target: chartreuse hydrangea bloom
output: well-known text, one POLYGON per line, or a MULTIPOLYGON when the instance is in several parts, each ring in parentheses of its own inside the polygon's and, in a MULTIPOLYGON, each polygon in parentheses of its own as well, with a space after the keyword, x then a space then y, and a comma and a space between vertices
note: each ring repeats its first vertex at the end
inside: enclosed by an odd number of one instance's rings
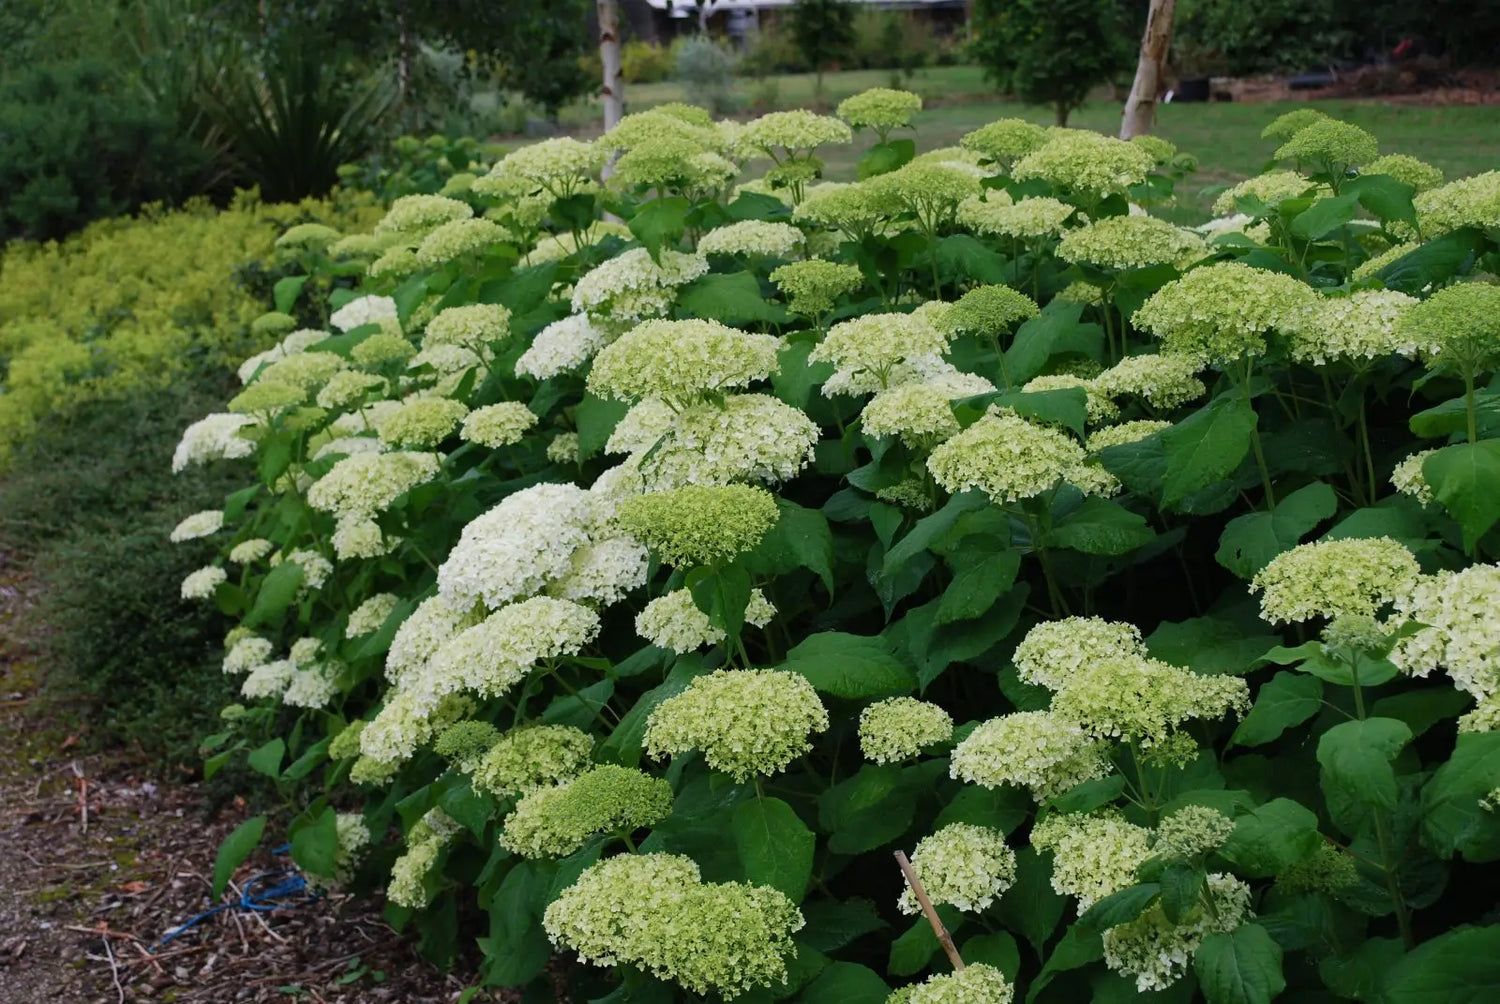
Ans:
POLYGON ((1489 171, 1471 177, 1459 179, 1417 195, 1414 202, 1423 235, 1429 239, 1440 236, 1463 227, 1489 229, 1500 227, 1500 171, 1489 171))
POLYGON ((594 740, 589 734, 571 726, 537 725, 515 729, 498 738, 472 770, 472 785, 501 799, 561 783, 582 773, 589 766, 594 740))
POLYGON ((1494 616, 1500 599, 1500 565, 1475 565, 1458 572, 1443 572, 1421 578, 1408 594, 1397 600, 1394 623, 1423 625, 1416 633, 1400 638, 1390 656, 1392 662, 1409 674, 1423 678, 1438 668, 1446 671, 1456 687, 1484 703, 1500 691, 1500 621, 1494 616))
POLYGON ((1423 469, 1426 459, 1436 453, 1438 449, 1435 448, 1416 452, 1397 463, 1393 469, 1390 480, 1392 485, 1402 494, 1412 497, 1424 505, 1432 504, 1436 499, 1435 493, 1425 477, 1423 469))
POLYGON ((446 397, 410 398, 374 423, 381 441, 390 445, 408 447, 432 447, 441 443, 454 432, 469 410, 464 403, 446 397))
POLYGON ((420 269, 414 248, 403 244, 397 244, 387 249, 367 266, 367 274, 374 279, 387 276, 398 278, 412 275, 420 269))
POLYGON ((704 148, 700 143, 685 135, 673 135, 660 138, 654 142, 633 147, 621 155, 615 162, 611 176, 611 184, 656 189, 662 192, 677 192, 696 194, 714 193, 723 188, 738 172, 736 165, 718 153, 704 148))
POLYGON ((1028 242, 1057 236, 1062 233, 1066 222, 1075 211, 1074 205, 1049 197, 1033 197, 1012 203, 995 199, 993 191, 987 199, 969 198, 959 205, 957 221, 962 226, 979 233, 1028 242))
POLYGON ((1014 989, 1001 970, 982 963, 972 963, 960 971, 931 977, 923 983, 898 989, 887 998, 886 1004, 1011 1004, 1014 999, 1014 989))
POLYGON ((976 487, 1001 505, 1033 497, 1055 486, 1085 460, 1085 452, 1080 445, 1063 433, 1031 423, 1012 413, 992 412, 935 449, 927 461, 927 467, 939 485, 953 494, 976 487))
POLYGON ((182 599, 199 600, 212 598, 218 586, 227 581, 228 576, 223 568, 216 566, 207 566, 190 573, 182 582, 180 591, 182 599))
POLYGON ((1160 137, 1148 134, 1140 134, 1130 138, 1129 142, 1140 147, 1145 150, 1151 155, 1157 166, 1167 165, 1177 155, 1177 147, 1170 142, 1160 137))
POLYGON ((1102 428, 1090 434, 1086 442, 1086 448, 1089 453, 1096 453, 1110 447, 1135 443, 1157 434, 1170 427, 1172 423, 1166 421, 1150 420, 1137 420, 1102 428))
POLYGON ((953 221, 961 202, 981 193, 980 175, 974 171, 941 163, 913 161, 894 171, 871 178, 864 184, 876 199, 886 200, 892 205, 914 214, 919 224, 930 232, 953 221))
POLYGON ((441 697, 463 690, 472 690, 485 697, 502 696, 523 679, 539 662, 576 654, 597 637, 601 623, 596 612, 569 600, 538 596, 502 608, 478 624, 468 628, 443 643, 419 672, 403 678, 400 687, 416 696, 419 708, 434 705, 441 697))
POLYGON ((282 659, 252 667, 241 686, 241 695, 248 699, 281 698, 298 672, 297 665, 288 659, 282 659))
POLYGON ((1301 197, 1322 189, 1317 184, 1299 173, 1288 170, 1277 170, 1252 177, 1229 187, 1217 197, 1212 208, 1215 215, 1226 216, 1237 212, 1239 198, 1252 197, 1273 208, 1284 200, 1301 197))
POLYGON ((1346 296, 1320 297, 1293 314, 1284 327, 1289 355, 1296 361, 1321 365, 1335 359, 1363 362, 1395 354, 1414 356, 1418 347, 1402 329, 1402 317, 1420 301, 1394 290, 1357 290, 1346 296))
POLYGON ((982 723, 956 747, 951 757, 950 776, 991 789, 1010 784, 1027 789, 1039 804, 1086 781, 1106 776, 1113 771, 1106 745, 1073 722, 1047 711, 1017 712, 982 723))
POLYGON ((1291 893, 1307 891, 1334 893, 1360 882, 1355 860, 1351 855, 1328 843, 1320 843, 1313 853, 1293 863, 1276 876, 1276 888, 1291 893))
POLYGON ((817 425, 800 410, 766 394, 741 394, 727 396, 720 402, 707 401, 686 407, 675 414, 663 403, 649 397, 632 408, 607 444, 608 451, 631 453, 647 491, 669 490, 691 484, 727 484, 746 481, 773 483, 791 479, 811 461, 820 433, 817 425))
POLYGON ((252 636, 239 639, 229 648, 222 663, 222 669, 225 674, 237 675, 245 673, 269 660, 274 650, 274 644, 268 639, 252 636))
MULTIPOLYGON (((1007 845, 1002 832, 991 828, 964 823, 953 823, 942 828, 919 842, 911 858, 911 867, 934 905, 950 904, 965 912, 983 912, 1014 883, 1016 875, 1016 856, 1007 845)), ((903 890, 897 906, 904 914, 915 914, 921 909, 909 884, 903 890)))
POLYGON ((1019 159, 1013 166, 1012 175, 1017 181, 1041 180, 1061 189, 1097 199, 1142 183, 1155 165, 1152 155, 1136 145, 1089 131, 1068 129, 1051 131, 1045 143, 1019 159))
POLYGON ((676 289, 709 271, 705 256, 662 249, 658 259, 653 259, 646 248, 633 248, 603 262, 581 277, 574 286, 571 305, 575 313, 586 314, 595 321, 626 327, 642 320, 666 315, 676 300, 676 289))
POLYGON ((367 722, 357 719, 351 722, 334 736, 328 745, 328 754, 331 759, 336 760, 349 759, 360 755, 360 736, 367 722))
POLYGON ((1442 170, 1419 159, 1405 154, 1387 154, 1369 162, 1362 167, 1360 173, 1364 175, 1385 175, 1412 186, 1418 193, 1434 189, 1443 183, 1444 177, 1442 170))
POLYGON ((1169 919, 1161 902, 1155 903, 1134 920, 1104 931, 1103 939, 1105 964, 1113 971, 1135 978, 1137 991, 1144 994, 1162 990, 1177 982, 1185 973, 1200 945, 1209 934, 1231 932, 1251 916, 1249 885, 1229 874, 1209 873, 1196 901, 1174 921, 1169 919))
POLYGON ((356 638, 372 633, 383 625, 400 603, 400 597, 391 593, 378 593, 368 597, 349 615, 345 630, 346 638, 356 638))
POLYGON ((811 684, 801 675, 787 671, 763 670, 722 670, 693 679, 687 689, 661 703, 651 712, 646 729, 646 751, 656 758, 701 749, 709 766, 742 783, 755 776, 782 772, 792 760, 811 749, 810 734, 828 729, 829 717, 811 684))
POLYGON ((433 743, 433 751, 450 761, 463 773, 471 773, 500 737, 499 731, 491 723, 475 720, 463 720, 452 724, 442 731, 433 743))
POLYGON ((945 315, 946 324, 952 330, 996 339, 1018 323, 1036 316, 1040 313, 1038 305, 1029 297, 1005 285, 992 284, 977 286, 969 290, 952 305, 945 315))
POLYGON ((1052 374, 1035 377, 1022 387, 1023 393, 1041 393, 1058 390, 1079 389, 1085 391, 1086 419, 1089 425, 1094 425, 1116 421, 1120 416, 1120 410, 1109 397, 1100 392, 1093 382, 1071 374, 1052 374))
POLYGON ((887 88, 872 88, 843 100, 837 107, 837 115, 855 129, 869 128, 876 132, 883 144, 890 132, 909 125, 914 114, 922 109, 922 97, 912 92, 887 88))
POLYGON ((513 239, 513 235, 505 228, 487 219, 460 219, 439 226, 424 237, 416 250, 416 259, 419 265, 430 269, 469 255, 481 254, 497 244, 513 239))
POLYGON ((412 452, 356 454, 339 461, 307 491, 307 501, 314 508, 331 513, 341 521, 361 517, 368 517, 385 509, 399 497, 417 485, 432 479, 440 469, 441 460, 436 454, 412 452))
POLYGON ((978 152, 987 159, 1006 166, 1043 145, 1048 139, 1047 131, 1039 125, 1017 118, 1004 118, 988 124, 963 136, 959 142, 964 148, 978 152))
POLYGON ((359 405, 372 393, 383 396, 388 387, 387 381, 378 375, 352 370, 345 370, 334 374, 316 394, 316 402, 320 408, 337 411, 359 405))
POLYGON ((269 339, 284 336, 297 328, 297 322, 295 318, 288 314, 278 311, 269 311, 256 318, 250 325, 251 332, 259 338, 269 339))
POLYGON ((949 741, 953 733, 952 717, 938 705, 908 697, 899 697, 877 702, 862 710, 859 721, 860 748, 866 758, 878 764, 892 763, 917 757, 925 748, 949 741))
POLYGON ((376 226, 375 233, 395 233, 418 238, 446 223, 473 217, 473 208, 463 201, 441 196, 420 194, 399 197, 394 201, 384 217, 376 226))
POLYGON ((1125 358, 1093 379, 1092 384, 1097 391, 1111 398, 1136 397, 1155 409, 1168 410, 1203 396, 1208 390, 1196 374, 1202 367, 1190 356, 1174 355, 1142 354, 1125 358))
POLYGON ((1471 282, 1444 288, 1405 310, 1396 329, 1395 338, 1415 344, 1422 357, 1429 365, 1450 367, 1460 374, 1469 376, 1494 367, 1500 355, 1500 286, 1471 282))
POLYGON ((885 379, 898 364, 915 357, 941 354, 947 347, 950 334, 925 316, 913 312, 868 314, 832 325, 824 339, 809 355, 810 362, 831 362, 841 370, 874 374, 886 386, 885 379))
POLYGON ((543 924, 554 946, 576 950, 582 960, 603 965, 634 965, 663 980, 673 981, 700 995, 714 994, 729 1001, 752 989, 784 984, 787 972, 785 959, 797 951, 790 937, 805 923, 795 905, 777 889, 741 883, 702 884, 696 864, 690 858, 661 854, 615 856, 592 865, 546 909, 543 924))
POLYGON ((1274 139, 1282 143, 1307 126, 1330 119, 1325 113, 1314 108, 1306 107, 1284 113, 1265 126, 1261 134, 1261 138, 1274 139))
POLYGON ((1061 895, 1077 897, 1080 916, 1095 902, 1136 883, 1135 870, 1151 856, 1150 846, 1151 830, 1127 822, 1116 813, 1106 811, 1092 814, 1052 813, 1037 822, 1031 833, 1031 843, 1038 851, 1051 852, 1053 856, 1052 888, 1061 895))
POLYGON ((495 180, 520 179, 532 187, 546 192, 555 198, 564 198, 585 188, 595 177, 605 161, 606 151, 595 144, 568 137, 557 137, 519 147, 494 165, 487 178, 475 182, 474 190, 487 195, 495 180))
POLYGON ((655 397, 682 406, 704 395, 745 386, 768 377, 777 367, 778 339, 771 335, 742 331, 712 320, 691 319, 674 321, 656 320, 642 323, 605 348, 597 355, 588 380, 589 391, 599 396, 632 399, 655 397))
POLYGON ((1058 244, 1056 254, 1065 261, 1120 271, 1160 264, 1172 264, 1205 252, 1202 239, 1156 217, 1124 215, 1104 218, 1067 233, 1058 244))
POLYGON ((229 552, 227 561, 234 564, 247 565, 261 560, 268 556, 275 548, 274 542, 264 538, 251 538, 235 545, 229 552))
POLYGON ((439 345, 457 345, 476 350, 505 339, 509 333, 510 310, 500 304, 471 304, 444 308, 427 323, 422 341, 424 349, 439 345))
POLYGON ((782 265, 770 273, 771 280, 789 298, 788 309, 791 313, 811 319, 817 322, 832 309, 837 298, 859 289, 865 282, 858 266, 817 259, 809 260, 782 265))
POLYGON ((387 330, 372 334, 355 345, 350 352, 350 357, 353 362, 366 369, 379 370, 402 365, 416 355, 417 350, 405 336, 394 330, 387 330))
POLYGON ((949 438, 961 430, 951 406, 953 400, 994 392, 995 386, 983 378, 962 372, 937 376, 921 382, 903 384, 877 393, 861 412, 861 424, 865 433, 874 436, 899 435, 904 442, 915 448, 928 447, 949 438))
POLYGON ((852 141, 852 133, 848 125, 833 117, 820 115, 803 109, 769 113, 751 121, 739 135, 739 144, 765 152, 768 155, 785 152, 809 151, 821 145, 847 143, 852 141))
POLYGON ((475 409, 466 416, 460 429, 460 437, 466 441, 493 448, 514 444, 522 439, 525 433, 537 424, 538 418, 527 406, 519 402, 503 402, 475 409))
POLYGON ((515 365, 516 374, 542 380, 579 368, 609 342, 609 336, 594 326, 586 314, 575 314, 545 326, 535 337, 530 348, 519 357, 515 365))
POLYGON ((512 813, 506 817, 499 843, 508 850, 526 858, 561 857, 573 853, 595 834, 628 834, 658 822, 671 812, 674 796, 670 783, 633 769, 616 765, 600 765, 554 787, 533 788, 520 799, 512 813))
POLYGON ((572 432, 563 432, 556 435, 549 441, 546 451, 547 459, 555 463, 566 464, 577 464, 580 457, 580 439, 578 433, 572 432))
MULTIPOLYGON (((689 589, 677 589, 651 601, 635 618, 635 628, 638 634, 655 646, 682 654, 725 641, 725 635, 695 603, 689 589)), ((744 615, 746 623, 763 628, 775 616, 776 610, 760 589, 753 589, 744 615)))
POLYGON ((794 222, 801 224, 813 224, 840 232, 848 240, 857 242, 883 228, 894 207, 863 184, 843 184, 827 183, 810 190, 797 203, 793 215, 794 222))
POLYGON ((223 529, 225 520, 223 510, 205 510, 191 515, 182 520, 171 532, 169 538, 171 542, 177 543, 211 536, 223 529))
POLYGON ((797 255, 803 241, 803 233, 791 224, 756 220, 745 220, 718 227, 704 234, 698 244, 698 252, 704 254, 743 255, 751 257, 788 258, 797 255))
POLYGON ((1252 590, 1261 592, 1261 617, 1272 623, 1300 622, 1320 617, 1331 618, 1353 615, 1376 616, 1388 605, 1407 595, 1417 584, 1421 571, 1414 554, 1401 543, 1388 537, 1336 539, 1302 544, 1278 555, 1252 578, 1252 590))
POLYGON ((1236 827, 1234 821, 1211 807, 1190 805, 1175 811, 1161 820, 1154 833, 1152 848, 1154 857, 1172 860, 1189 860, 1201 857, 1223 846, 1236 827))
POLYGON ((1310 287, 1292 277, 1234 262, 1225 262, 1199 267, 1158 289, 1133 316, 1134 325, 1161 338, 1165 353, 1185 356, 1204 365, 1224 365, 1266 353, 1266 333, 1281 328, 1316 295, 1310 287))
POLYGON ((607 606, 620 601, 631 591, 645 584, 648 568, 648 551, 631 537, 621 535, 596 538, 575 550, 570 559, 570 567, 564 574, 547 585, 547 594, 558 598, 607 606))
POLYGON ((1387 249, 1359 264, 1350 274, 1351 281, 1361 282, 1372 277, 1387 266, 1417 249, 1420 245, 1416 242, 1408 242, 1395 245, 1387 249))
POLYGON ((277 381, 259 380, 229 400, 228 405, 231 411, 248 416, 252 415, 261 418, 269 418, 302 404, 307 400, 308 390, 291 383, 277 381))
POLYGON ((1325 173, 1338 175, 1375 159, 1378 153, 1378 140, 1368 132, 1354 125, 1330 118, 1325 118, 1309 124, 1293 133, 1274 154, 1276 160, 1294 160, 1301 164, 1312 164, 1325 173))
POLYGON ((715 564, 730 561, 739 554, 754 548, 780 518, 774 496, 764 489, 740 485, 712 486, 695 485, 628 498, 618 506, 617 518, 621 527, 656 552, 664 562, 677 567, 715 564))

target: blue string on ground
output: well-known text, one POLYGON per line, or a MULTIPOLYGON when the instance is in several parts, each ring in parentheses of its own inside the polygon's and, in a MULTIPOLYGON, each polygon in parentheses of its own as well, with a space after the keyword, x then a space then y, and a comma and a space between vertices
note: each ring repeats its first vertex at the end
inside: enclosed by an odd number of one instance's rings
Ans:
MULTIPOLYGON (((150 951, 155 952, 177 937, 210 917, 227 910, 244 910, 256 912, 268 912, 294 905, 278 901, 309 892, 308 885, 302 874, 294 868, 256 874, 243 884, 241 894, 238 900, 220 904, 190 919, 173 929, 154 945, 150 951)), ((290 849, 290 844, 275 849, 274 854, 286 854, 290 849)))

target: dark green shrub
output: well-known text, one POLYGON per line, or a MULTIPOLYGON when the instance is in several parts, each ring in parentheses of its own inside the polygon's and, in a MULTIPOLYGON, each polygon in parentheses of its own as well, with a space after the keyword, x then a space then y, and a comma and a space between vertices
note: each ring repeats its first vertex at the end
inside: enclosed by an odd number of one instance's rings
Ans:
POLYGON ((930 23, 903 12, 885 10, 861 9, 853 21, 852 58, 859 68, 900 70, 910 73, 935 61, 937 45, 930 23))
POLYGON ((823 72, 849 56, 854 40, 853 25, 855 12, 853 5, 841 0, 797 0, 791 11, 789 23, 790 33, 810 68, 817 73, 816 93, 821 98, 823 72))
POLYGON ((99 64, 81 61, 31 67, 0 85, 0 236, 53 240, 95 219, 130 212, 149 201, 180 201, 196 191, 208 160, 196 142, 176 135, 171 122, 123 94, 111 72, 99 64))
POLYGON ((1106 82, 1130 64, 1134 47, 1122 24, 1119 5, 1112 0, 977 0, 974 10, 975 38, 971 48, 975 57, 1003 90, 1010 91, 1027 103, 1051 105, 1058 125, 1065 125, 1070 112, 1083 104, 1092 88, 1106 82))
POLYGON ((672 74, 673 62, 669 50, 657 44, 633 39, 622 46, 621 55, 622 72, 627 83, 653 83, 665 80, 672 74))
POLYGON ((1338 55, 1344 47, 1348 35, 1340 29, 1332 0, 1185 0, 1178 6, 1174 47, 1182 74, 1192 76, 1207 74, 1248 75, 1309 69, 1338 55))

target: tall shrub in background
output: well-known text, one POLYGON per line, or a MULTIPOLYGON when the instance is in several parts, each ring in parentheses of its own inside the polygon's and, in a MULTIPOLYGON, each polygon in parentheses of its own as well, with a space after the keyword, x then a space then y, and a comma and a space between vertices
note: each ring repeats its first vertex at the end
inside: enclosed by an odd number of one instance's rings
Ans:
POLYGON ((854 41, 854 7, 843 0, 797 0, 790 12, 789 25, 792 36, 803 55, 816 74, 815 94, 818 101, 822 98, 824 73, 831 65, 847 55, 854 41))
POLYGON ((1058 125, 1065 125, 1071 112, 1084 103, 1092 89, 1107 82, 1130 66, 1133 46, 1122 20, 1118 3, 1113 0, 976 0, 974 7, 974 39, 971 51, 997 85, 1028 103, 1051 106, 1058 125))

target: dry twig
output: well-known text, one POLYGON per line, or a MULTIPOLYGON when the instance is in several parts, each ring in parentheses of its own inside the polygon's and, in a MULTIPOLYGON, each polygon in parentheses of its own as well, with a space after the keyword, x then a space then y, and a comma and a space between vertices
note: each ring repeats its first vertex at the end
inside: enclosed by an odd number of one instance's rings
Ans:
POLYGON ((922 883, 915 873, 904 851, 896 850, 894 855, 924 914, 955 970, 960 971, 965 970, 965 965, 952 938, 936 912, 922 883))

